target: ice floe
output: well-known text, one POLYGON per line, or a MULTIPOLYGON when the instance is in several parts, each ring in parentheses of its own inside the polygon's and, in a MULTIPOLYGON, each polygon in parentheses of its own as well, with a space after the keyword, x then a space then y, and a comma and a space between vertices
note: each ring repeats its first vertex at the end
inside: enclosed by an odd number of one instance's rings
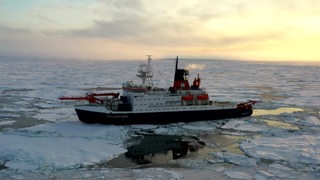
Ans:
POLYGON ((252 121, 236 120, 238 121, 228 121, 225 125, 221 126, 221 129, 230 130, 235 130, 249 132, 261 132, 266 130, 267 128, 268 127, 261 124, 252 123, 254 122, 252 121))
POLYGON ((224 162, 241 166, 256 166, 257 162, 257 160, 253 158, 248 157, 244 155, 237 154, 233 154, 228 152, 218 152, 214 153, 211 153, 215 160, 216 161, 217 161, 216 158, 220 159, 221 161, 219 162, 224 162))
POLYGON ((10 131, 0 134, 1 143, 0 150, 0 159, 6 161, 5 166, 14 169, 26 170, 27 169, 57 169, 76 166, 80 164, 93 163, 110 159, 116 155, 125 152, 122 143, 126 137, 127 128, 123 127, 114 127, 116 126, 107 127, 94 125, 90 126, 79 123, 56 123, 54 124, 47 124, 35 126, 30 128, 22 129, 15 131, 10 131))
POLYGON ((320 135, 292 135, 288 136, 284 135, 281 137, 256 137, 249 141, 245 141, 240 144, 241 149, 249 156, 259 159, 266 159, 274 161, 287 161, 288 163, 297 164, 301 163, 308 164, 320 165, 320 135))

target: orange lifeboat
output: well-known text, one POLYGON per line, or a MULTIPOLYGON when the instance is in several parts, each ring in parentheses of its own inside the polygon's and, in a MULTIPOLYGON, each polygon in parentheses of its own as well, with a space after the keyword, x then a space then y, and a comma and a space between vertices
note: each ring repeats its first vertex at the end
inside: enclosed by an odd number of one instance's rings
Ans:
POLYGON ((183 96, 180 98, 184 101, 192 101, 194 99, 194 95, 185 95, 187 96, 183 96))
POLYGON ((208 94, 200 94, 202 95, 198 95, 197 98, 199 100, 208 100, 209 98, 208 94))

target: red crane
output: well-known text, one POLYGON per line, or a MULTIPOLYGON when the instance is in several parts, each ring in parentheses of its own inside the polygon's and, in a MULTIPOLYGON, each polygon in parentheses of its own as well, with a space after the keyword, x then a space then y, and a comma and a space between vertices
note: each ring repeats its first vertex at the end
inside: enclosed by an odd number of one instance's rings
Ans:
POLYGON ((114 96, 112 97, 117 98, 119 97, 119 93, 93 93, 91 94, 87 94, 84 96, 63 96, 58 98, 58 99, 63 100, 86 100, 90 102, 91 103, 103 104, 105 100, 101 99, 95 97, 104 96, 114 96))

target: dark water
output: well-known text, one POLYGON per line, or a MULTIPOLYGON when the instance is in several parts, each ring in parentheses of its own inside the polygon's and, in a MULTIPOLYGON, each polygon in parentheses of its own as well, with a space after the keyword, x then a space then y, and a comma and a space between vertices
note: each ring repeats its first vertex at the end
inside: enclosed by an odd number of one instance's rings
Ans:
POLYGON ((196 137, 192 137, 173 135, 144 134, 129 140, 131 143, 135 143, 127 148, 127 152, 123 154, 118 157, 107 162, 108 167, 133 167, 139 165, 159 165, 168 164, 168 161, 182 158, 186 158, 188 154, 198 154, 205 145, 205 143, 201 141, 196 137))

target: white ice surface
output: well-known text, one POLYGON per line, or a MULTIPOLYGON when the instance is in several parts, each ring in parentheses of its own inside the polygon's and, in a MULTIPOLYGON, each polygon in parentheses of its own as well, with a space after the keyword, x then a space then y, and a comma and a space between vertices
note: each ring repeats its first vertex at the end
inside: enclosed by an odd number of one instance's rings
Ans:
POLYGON ((258 137, 254 138, 250 141, 248 141, 241 143, 241 149, 248 155, 255 158, 262 159, 267 159, 277 161, 288 161, 293 164, 300 163, 320 165, 320 135, 284 135, 284 133, 282 137, 258 137))
POLYGON ((225 125, 221 126, 221 129, 230 130, 235 130, 247 132, 260 132, 264 131, 269 128, 268 127, 264 125, 260 124, 256 124, 254 120, 245 120, 247 121, 242 120, 239 120, 235 121, 228 121, 225 125))
POLYGON ((60 123, 39 125, 29 128, 6 132, 0 134, 1 143, 0 150, 0 159, 7 161, 6 166, 15 169, 56 169, 75 166, 81 164, 99 162, 103 160, 108 160, 116 155, 117 155, 126 151, 122 143, 126 137, 127 128, 115 126, 83 125, 85 124, 75 122, 69 123, 60 123))
POLYGON ((248 157, 244 155, 234 154, 227 152, 220 152, 216 153, 211 153, 215 159, 216 162, 217 160, 217 158, 221 160, 224 160, 220 162, 225 162, 237 165, 244 166, 256 166, 257 162, 257 160, 253 158, 248 157))
POLYGON ((248 174, 243 172, 239 172, 231 170, 226 170, 228 171, 224 171, 224 174, 228 177, 234 179, 242 179, 246 180, 248 179, 252 179, 252 177, 248 174))
POLYGON ((16 122, 17 121, 2 121, 1 123, 0 121, 0 126, 6 125, 10 125, 16 122))

